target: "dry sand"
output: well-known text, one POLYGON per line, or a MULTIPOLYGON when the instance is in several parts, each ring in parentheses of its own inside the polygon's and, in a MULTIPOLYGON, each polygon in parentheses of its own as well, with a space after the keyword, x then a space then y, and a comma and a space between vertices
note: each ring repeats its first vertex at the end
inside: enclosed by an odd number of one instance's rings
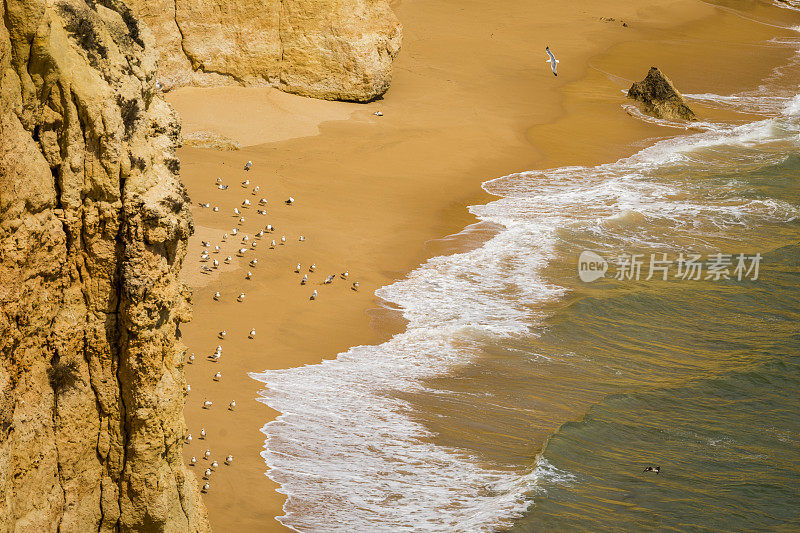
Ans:
MULTIPOLYGON (((406 0, 394 6, 405 28, 404 47, 395 65, 393 86, 383 100, 364 105, 309 100, 267 89, 183 89, 168 95, 188 131, 207 131, 236 140, 246 148, 230 153, 186 147, 180 151, 183 179, 194 202, 195 230, 183 274, 194 290, 194 321, 182 328, 184 340, 197 359, 185 369, 191 388, 184 413, 194 441, 184 449, 187 458, 198 457, 198 478, 206 468, 201 454, 208 448, 218 461, 233 453, 234 464, 217 468, 206 500, 212 525, 218 531, 278 531, 283 497, 264 473, 262 425, 277 414, 255 400, 260 384, 247 376, 249 372, 317 363, 355 345, 381 342, 402 327, 402 320, 380 304, 372 293, 429 257, 452 249, 454 241, 442 238, 474 222, 465 206, 491 199, 479 189, 481 181, 511 172, 556 165, 606 162, 634 152, 649 139, 675 133, 628 116, 620 107, 626 103, 621 90, 644 76, 651 65, 660 65, 682 91, 726 93, 754 87, 773 66, 787 61, 788 49, 762 45, 767 38, 794 33, 762 24, 696 0, 621 2, 564 2, 406 0), (221 245, 220 268, 211 275, 200 273, 201 240, 221 245), (269 222, 277 228, 242 258, 235 257, 243 233, 251 237, 269 222), (543 49, 549 43, 561 61, 558 78, 552 77, 543 49), (307 287, 293 270, 297 263, 318 265, 307 287), (241 226, 232 211, 246 198, 252 201, 241 226), (350 270, 350 280, 321 285, 326 275, 350 270), (269 199, 266 217, 256 214, 260 197, 269 199), (207 359, 219 343, 224 349, 219 363, 207 359), (284 235, 288 242, 269 250, 269 242, 284 235), (219 212, 196 207, 201 201, 220 206, 219 212), (216 177, 231 187, 226 191, 216 190, 216 177), (297 201, 290 208, 282 203, 291 194, 297 201), (205 399, 215 402, 211 410, 201 409, 205 399), (241 168, 248 159, 255 164, 250 172, 241 168), (354 280, 361 282, 358 293, 349 288, 354 280), (314 288, 320 292, 317 301, 308 300, 314 288), (224 341, 216 336, 223 328, 228 331, 224 341), (211 297, 218 289, 223 297, 217 302, 211 297), (218 383, 211 378, 219 370, 223 377, 218 383), (197 439, 203 426, 209 437, 197 439), (238 408, 226 410, 234 398, 238 408), (232 254, 230 266, 222 260, 232 254)), ((780 25, 799 24, 793 13, 769 7, 755 7, 748 17, 780 25)), ((699 115, 716 118, 721 115, 701 108, 699 115)))

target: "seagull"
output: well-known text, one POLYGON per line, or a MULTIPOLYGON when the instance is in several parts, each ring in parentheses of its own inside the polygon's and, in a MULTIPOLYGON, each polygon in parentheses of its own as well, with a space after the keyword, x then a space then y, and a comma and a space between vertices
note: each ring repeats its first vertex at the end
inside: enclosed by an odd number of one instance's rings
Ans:
POLYGON ((290 196, 285 202, 286 205, 291 205, 295 200, 290 196))
POLYGON ((251 244, 251 248, 256 248, 257 246, 257 241, 253 241, 251 244))
POLYGON ((240 210, 237 208, 239 207, 235 208, 233 209, 235 210, 233 210, 236 215, 239 215, 240 214, 240 210))
POLYGON ((221 353, 217 352, 218 353, 214 353, 211 357, 212 361, 217 362, 218 362, 221 356, 221 353))
POLYGON ((548 54, 549 58, 546 62, 551 64, 551 68, 554 75, 555 76, 557 76, 557 66, 559 62, 555 57, 553 53, 550 51, 549 46, 546 46, 546 53, 548 54))
POLYGON ((236 404, 235 400, 232 400, 229 405, 229 410, 234 410, 235 406, 236 408, 236 404))
POLYGON ((301 269, 301 265, 302 264, 298 263, 295 270, 296 273, 300 273, 301 269))
POLYGON ((259 187, 258 185, 254 187, 252 194, 255 195, 260 189, 260 185, 259 187))
POLYGON ((224 262, 227 264, 230 264, 232 259, 232 257, 231 256, 227 256, 224 262))
POLYGON ((269 223, 266 227, 266 229, 269 233, 270 232, 274 231, 274 227, 270 224, 269 223))
POLYGON ((266 205, 268 202, 266 198, 261 198, 259 201, 259 205, 266 205))
POLYGON ((305 237, 302 235, 300 235, 299 240, 299 242, 303 242, 305 241, 305 237))
POLYGON ((250 181, 249 179, 242 182, 242 187, 246 187, 250 185, 250 181))
POLYGON ((283 236, 281 238, 281 244, 285 244, 286 242, 286 238, 287 237, 283 236))
POLYGON ((244 254, 248 251, 247 248, 240 248, 238 251, 238 252, 240 256, 244 254))
POLYGON ((221 296, 219 291, 216 291, 214 295, 214 300, 218 301, 219 300, 221 296))
POLYGON ((203 486, 202 488, 202 492, 205 493, 207 493, 210 489, 210 483, 206 482, 203 486))
POLYGON ((250 263, 251 266, 254 267, 257 265, 258 261, 258 260, 254 258, 250 263))
POLYGON ((203 439, 205 439, 206 435, 206 432, 204 428, 201 428, 200 438, 203 439))
POLYGON ((210 207, 210 203, 200 203, 200 207, 204 208, 208 208, 210 207))
POLYGON ((225 233, 222 238, 222 241, 225 242, 227 240, 228 236, 228 235, 229 234, 225 233))
POLYGON ((197 462, 196 457, 192 456, 192 457, 189 464, 191 465, 189 466, 194 466, 196 463, 197 462))
POLYGON ((215 254, 220 252, 220 248, 217 244, 214 249, 215 254))
POLYGON ((192 435, 190 434, 188 434, 185 439, 185 440, 187 443, 191 443, 192 441, 192 435))
POLYGON ((212 461, 211 466, 212 469, 216 469, 219 466, 217 461, 215 460, 216 461, 212 461))
POLYGON ((243 301, 245 297, 245 293, 243 292, 238 296, 237 300, 240 302, 242 302, 243 301))
POLYGON ((305 285, 307 283, 308 279, 308 274, 304 275, 301 281, 301 285, 305 285))
POLYGON ((226 190, 228 189, 228 185, 219 184, 218 187, 219 190, 226 190))
POLYGON ((268 211, 259 209, 258 211, 257 209, 257 214, 262 215, 266 215, 268 211))
POLYGON ((233 228, 232 231, 232 235, 237 235, 239 230, 237 229, 239 228, 233 228))
POLYGON ((213 269, 208 267, 209 266, 203 265, 201 269, 204 272, 213 272, 213 269))
POLYGON ((210 409, 213 404, 213 402, 206 400, 205 402, 204 400, 203 408, 206 409, 210 409))
POLYGON ((248 207, 252 204, 251 203, 249 199, 245 199, 242 203, 242 206, 247 207, 248 207))
POLYGON ((225 464, 228 465, 230 465, 233 461, 233 455, 228 455, 225 460, 225 464))
POLYGON ((260 238, 263 237, 264 233, 264 231, 262 228, 256 235, 256 237, 260 238))
POLYGON ((214 212, 218 212, 219 211, 219 207, 218 206, 214 206, 213 209, 214 212))
POLYGON ((245 277, 246 277, 247 280, 250 280, 252 277, 252 272, 248 271, 245 277))
POLYGON ((349 275, 349 270, 347 270, 341 274, 341 278, 346 280, 349 275))
POLYGON ((245 243, 249 240, 249 236, 245 235, 244 235, 242 239, 242 243, 244 244, 245 243))
POLYGON ((373 113, 375 116, 382 117, 383 115, 384 114, 380 111, 377 111, 373 113))
POLYGON ((211 453, 210 449, 207 449, 204 454, 204 459, 208 460, 210 458, 211 454, 211 453))
POLYGON ((270 247, 273 248, 275 248, 276 244, 276 242, 277 241, 273 240, 272 239, 270 247))
POLYGON ((239 219, 239 223, 240 225, 244 223, 246 218, 242 217, 239 219))
POLYGON ((204 473, 204 479, 209 479, 212 473, 211 469, 206 469, 204 473))
POLYGON ((208 247, 210 246, 210 242, 206 241, 201 241, 203 247, 208 247))
POLYGON ((221 183, 223 181, 221 177, 217 177, 219 178, 216 178, 216 182, 219 183, 221 183))
POLYGON ((219 381, 221 378, 222 377, 221 372, 216 372, 213 378, 215 382, 216 381, 219 381))
POLYGON ((252 328, 249 334, 249 338, 251 338, 251 339, 255 337, 256 332, 255 328, 252 328))
POLYGON ((245 165, 244 170, 248 170, 249 171, 252 166, 252 161, 248 161, 245 165))
POLYGON ((188 383, 186 387, 186 393, 191 392, 191 387, 188 383))
POLYGON ((657 476, 660 472, 660 466, 654 466, 656 467, 650 466, 649 466, 645 468, 642 473, 649 472, 655 472, 655 473, 657 476))
POLYGON ((219 261, 216 259, 214 259, 213 262, 213 268, 218 268, 219 264, 219 261))
POLYGON ((332 282, 335 277, 334 275, 330 275, 325 279, 324 284, 328 284, 332 283, 332 282))
POLYGON ((224 339, 227 333, 226 330, 222 330, 219 334, 219 338, 224 339))
POLYGON ((188 357, 188 360, 189 364, 193 363, 195 359, 195 357, 193 353, 188 357))
POLYGON ((310 296, 310 300, 315 300, 318 294, 318 291, 316 290, 314 290, 311 297, 310 296))
POLYGON ((316 268, 316 264, 314 262, 309 268, 309 272, 314 272, 316 268))
POLYGON ((357 291, 358 291, 359 286, 359 282, 355 281, 352 286, 352 290, 357 291))

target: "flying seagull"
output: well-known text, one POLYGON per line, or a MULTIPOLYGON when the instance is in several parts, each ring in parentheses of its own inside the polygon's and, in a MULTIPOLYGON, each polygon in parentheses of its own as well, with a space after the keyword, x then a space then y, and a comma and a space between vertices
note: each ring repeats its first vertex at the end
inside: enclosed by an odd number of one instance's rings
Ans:
POLYGON ((549 46, 546 46, 546 53, 548 54, 549 58, 546 62, 551 64, 551 68, 554 75, 555 76, 557 76, 557 66, 559 62, 549 48, 549 46))
POLYGON ((654 466, 656 467, 651 466, 647 466, 643 471, 643 473, 648 472, 655 472, 655 473, 657 476, 660 472, 660 466, 654 466))

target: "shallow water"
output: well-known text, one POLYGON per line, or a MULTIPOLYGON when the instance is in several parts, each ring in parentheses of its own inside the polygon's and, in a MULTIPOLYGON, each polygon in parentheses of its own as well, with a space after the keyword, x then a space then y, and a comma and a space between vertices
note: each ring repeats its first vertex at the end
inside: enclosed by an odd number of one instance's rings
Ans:
POLYGON ((660 141, 632 156, 608 165, 561 168, 504 176, 483 185, 499 199, 471 211, 495 232, 490 239, 463 252, 432 259, 400 281, 378 291, 378 296, 401 307, 409 328, 382 345, 357 347, 321 364, 253 375, 264 383, 261 400, 283 414, 265 426, 268 474, 289 497, 281 522, 301 531, 453 531, 799 529, 800 525, 800 431, 796 403, 800 390, 800 101, 793 69, 781 69, 754 91, 735 95, 692 95, 702 104, 762 113, 769 118, 745 125, 703 124, 700 132, 660 141), (671 259, 699 253, 704 269, 700 280, 678 278, 677 262, 647 281, 651 253, 671 259), (578 278, 578 256, 589 249, 609 261, 607 276, 588 284, 578 278), (614 279, 618 262, 635 253, 643 257, 640 279, 614 279), (705 279, 713 254, 731 254, 726 279, 705 279), (759 272, 735 272, 738 254, 745 254, 747 268, 760 253, 759 272), (646 465, 661 465, 661 475, 641 473, 646 465))

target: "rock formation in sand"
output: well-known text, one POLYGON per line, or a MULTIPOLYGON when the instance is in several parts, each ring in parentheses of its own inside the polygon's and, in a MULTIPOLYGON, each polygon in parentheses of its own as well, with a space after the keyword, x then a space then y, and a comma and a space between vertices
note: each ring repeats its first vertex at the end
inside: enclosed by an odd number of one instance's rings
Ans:
POLYGON ((161 81, 167 89, 183 85, 219 85, 230 84, 274 86, 286 91, 316 98, 355 101, 370 101, 384 94, 391 81, 391 64, 399 51, 401 40, 401 26, 385 0, 131 0, 129 4, 153 30, 160 52, 159 69, 161 81))
POLYGON ((656 117, 671 120, 687 120, 692 121, 697 120, 695 113, 690 109, 682 95, 676 90, 671 81, 656 67, 652 67, 643 81, 633 83, 627 94, 628 97, 640 102, 643 111, 656 117))
POLYGON ((194 475, 183 465, 184 403, 183 347, 176 339, 178 324, 189 319, 188 293, 177 277, 192 227, 186 194, 177 177, 179 166, 174 154, 180 126, 155 87, 156 55, 152 35, 119 0, 5 0, 0 10, 0 327, 0 531, 208 531, 207 518, 194 475))

